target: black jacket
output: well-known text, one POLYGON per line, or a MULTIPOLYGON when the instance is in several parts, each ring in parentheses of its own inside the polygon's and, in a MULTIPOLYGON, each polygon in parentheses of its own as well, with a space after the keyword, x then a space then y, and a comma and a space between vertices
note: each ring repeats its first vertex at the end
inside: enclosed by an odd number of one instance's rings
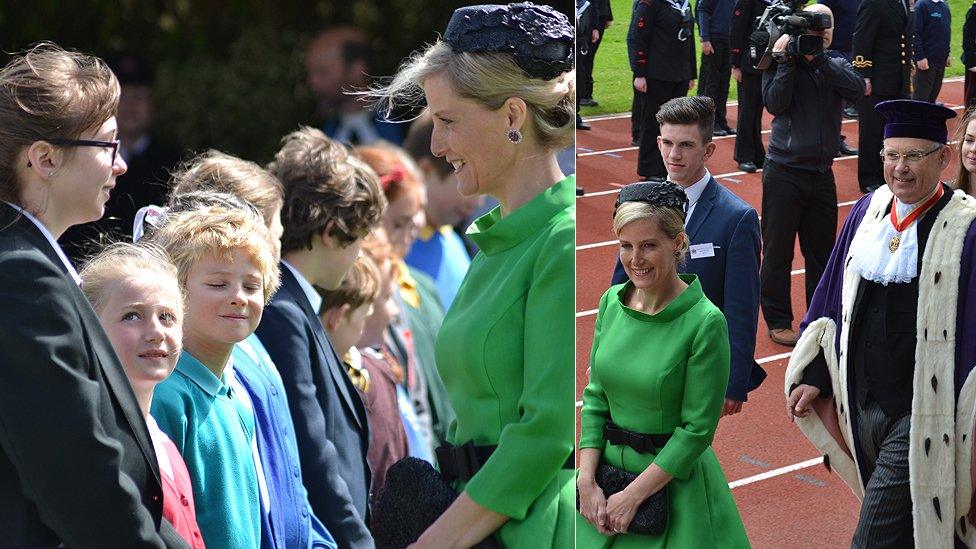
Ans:
POLYGON ((824 172, 830 168, 839 146, 842 98, 852 101, 860 100, 865 90, 864 82, 845 59, 828 53, 816 57, 809 62, 804 59, 789 60, 765 71, 762 85, 764 106, 773 115, 772 130, 767 154, 767 158, 781 165, 814 171, 824 172))
POLYGON ((162 515, 162 490, 156 457, 146 423, 125 373, 93 309, 40 230, 30 220, 0 202, 0 410, 0 545, 7 547, 53 547, 61 543, 72 548, 103 547, 187 547, 162 515))
POLYGON ((908 96, 910 91, 911 47, 913 32, 913 20, 901 0, 862 0, 858 10, 857 22, 853 36, 852 64, 861 76, 871 80, 872 94, 888 96, 908 96))
POLYGON ((961 60, 963 64, 967 69, 976 65, 976 1, 967 11, 963 27, 962 52, 961 60))
POLYGON ((340 548, 372 548, 373 541, 366 527, 368 502, 371 475, 367 462, 367 448, 370 435, 365 407, 326 334, 319 318, 309 303, 298 281, 287 266, 281 264, 281 286, 265 310, 256 332, 282 376, 296 433, 304 483, 314 512, 331 532, 340 548))
POLYGON ((689 5, 684 14, 675 9, 666 0, 639 0, 635 7, 627 37, 628 51, 631 68, 635 78, 642 77, 649 79, 670 82, 677 82, 695 79, 697 74, 696 56, 694 41, 694 19, 689 5))
POLYGON ((730 39, 730 61, 732 67, 739 68, 745 73, 758 74, 761 72, 755 69, 749 55, 749 37, 753 31, 756 18, 761 15, 769 5, 762 0, 738 0, 733 10, 729 39, 730 39))

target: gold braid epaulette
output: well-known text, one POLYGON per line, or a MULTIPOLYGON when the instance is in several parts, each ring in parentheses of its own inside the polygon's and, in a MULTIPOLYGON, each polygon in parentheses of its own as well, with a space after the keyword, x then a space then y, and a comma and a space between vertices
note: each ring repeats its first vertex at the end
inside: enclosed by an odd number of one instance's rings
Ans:
POLYGON ((873 67, 873 61, 866 59, 863 56, 859 55, 854 58, 852 62, 853 68, 866 68, 873 67))

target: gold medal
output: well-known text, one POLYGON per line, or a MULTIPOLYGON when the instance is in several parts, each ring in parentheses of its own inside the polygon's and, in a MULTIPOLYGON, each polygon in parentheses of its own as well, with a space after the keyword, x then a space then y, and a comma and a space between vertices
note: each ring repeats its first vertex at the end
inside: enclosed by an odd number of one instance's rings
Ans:
POLYGON ((900 244, 900 235, 896 235, 892 237, 889 243, 888 248, 893 254, 898 248, 900 244))

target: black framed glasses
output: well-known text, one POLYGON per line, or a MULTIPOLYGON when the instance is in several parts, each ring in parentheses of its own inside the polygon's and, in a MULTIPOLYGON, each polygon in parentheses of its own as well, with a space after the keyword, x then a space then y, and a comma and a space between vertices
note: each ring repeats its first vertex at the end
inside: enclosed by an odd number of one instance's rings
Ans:
POLYGON ((114 166, 121 141, 119 138, 112 141, 84 140, 70 139, 47 139, 46 141, 53 145, 75 147, 83 146, 112 148, 112 158, 111 165, 114 166))

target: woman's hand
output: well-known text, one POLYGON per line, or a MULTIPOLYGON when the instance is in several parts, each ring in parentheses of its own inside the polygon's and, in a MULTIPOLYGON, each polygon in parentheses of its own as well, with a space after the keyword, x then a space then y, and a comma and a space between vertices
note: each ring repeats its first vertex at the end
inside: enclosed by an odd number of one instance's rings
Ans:
POLYGON ((615 533, 626 533, 639 505, 649 496, 641 496, 629 487, 607 499, 606 509, 607 519, 607 527, 615 533))
POLYGON ((602 535, 611 535, 614 533, 605 526, 606 518, 606 500, 605 495, 602 490, 592 478, 588 479, 581 477, 577 479, 577 486, 580 496, 580 512, 586 520, 592 524, 602 535))

